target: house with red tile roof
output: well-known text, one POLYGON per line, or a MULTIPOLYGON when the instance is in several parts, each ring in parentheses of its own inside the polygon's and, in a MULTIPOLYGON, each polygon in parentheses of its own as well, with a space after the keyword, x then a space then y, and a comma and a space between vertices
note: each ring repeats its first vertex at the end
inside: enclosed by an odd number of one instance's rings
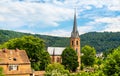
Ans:
POLYGON ((3 49, 1 50, 0 51, 0 67, 4 68, 3 69, 3 73, 4 71, 5 76, 32 76, 32 73, 31 64, 27 55, 25 51, 26 50, 21 50, 17 49, 13 50, 3 49))

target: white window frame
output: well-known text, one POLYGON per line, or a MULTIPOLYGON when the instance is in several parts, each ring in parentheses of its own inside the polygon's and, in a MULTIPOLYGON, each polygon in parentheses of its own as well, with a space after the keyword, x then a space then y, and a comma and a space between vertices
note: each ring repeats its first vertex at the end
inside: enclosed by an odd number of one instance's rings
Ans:
POLYGON ((9 71, 16 70, 18 70, 18 65, 9 65, 9 71))

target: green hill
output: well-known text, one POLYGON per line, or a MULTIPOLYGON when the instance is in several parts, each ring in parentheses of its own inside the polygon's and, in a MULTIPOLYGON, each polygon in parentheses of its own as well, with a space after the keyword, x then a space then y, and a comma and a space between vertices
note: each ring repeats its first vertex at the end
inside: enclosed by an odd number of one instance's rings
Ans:
MULTIPOLYGON (((117 47, 120 45, 120 32, 114 32, 116 33, 110 32, 89 32, 91 33, 87 33, 80 36, 81 40, 81 46, 83 47, 85 45, 89 45, 95 47, 95 48, 97 51, 98 52, 109 50, 117 47)), ((69 38, 65 37, 58 37, 52 36, 42 35, 36 34, 24 33, 12 31, 6 30, 0 30, 0 44, 1 44, 9 40, 9 39, 23 37, 21 36, 27 35, 31 35, 44 39, 46 44, 46 48, 48 46, 57 46, 62 47, 69 46, 69 38)))
POLYGON ((98 53, 99 52, 109 50, 116 48, 119 46, 120 46, 120 32, 91 32, 89 33, 88 33, 81 35, 81 44, 82 46, 87 45, 89 45, 94 46, 98 53))

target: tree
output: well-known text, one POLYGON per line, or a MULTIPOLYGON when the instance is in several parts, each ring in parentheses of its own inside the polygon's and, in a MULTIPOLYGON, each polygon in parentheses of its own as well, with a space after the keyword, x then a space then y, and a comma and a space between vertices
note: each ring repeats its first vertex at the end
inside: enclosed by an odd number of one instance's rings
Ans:
MULTIPOLYGON (((103 52, 109 49, 117 48, 120 44, 120 39, 119 35, 120 37, 120 32, 88 32, 90 33, 83 34, 80 36, 81 40, 81 47, 85 46, 87 44, 95 47, 98 53, 99 52, 103 52)), ((69 38, 67 37, 58 37, 43 35, 36 34, 24 33, 17 32, 13 31, 5 30, 0 30, 0 44, 1 44, 9 40, 9 39, 22 37, 24 35, 31 35, 39 37, 47 41, 45 42, 47 46, 57 46, 62 47, 69 46, 69 38)))
POLYGON ((105 51, 104 50, 103 55, 104 59, 108 57, 106 56, 113 52, 114 49, 109 49, 105 51))
POLYGON ((76 71, 77 67, 79 66, 78 61, 77 52, 76 54, 75 50, 69 47, 68 47, 63 51, 62 56, 62 63, 65 67, 67 69, 71 71, 76 71))
POLYGON ((2 45, 1 48, 15 49, 16 48, 24 50, 26 50, 28 56, 31 62, 31 65, 33 69, 38 70, 44 70, 48 63, 49 65, 50 61, 50 57, 48 53, 48 52, 45 51, 45 45, 43 40, 39 38, 31 36, 22 36, 24 37, 12 39, 2 45))
POLYGON ((103 71, 107 76, 120 76, 120 47, 118 47, 118 48, 114 50, 111 54, 108 55, 104 64, 103 71))
POLYGON ((96 51, 94 47, 91 47, 87 45, 83 47, 82 50, 83 56, 81 56, 82 63, 86 66, 92 66, 94 64, 96 56, 96 51))
POLYGON ((45 76, 68 76, 69 75, 69 71, 64 69, 64 66, 58 63, 52 63, 54 64, 49 64, 46 68, 45 70, 46 72, 45 76))
POLYGON ((5 76, 3 73, 3 68, 0 67, 0 76, 5 76))

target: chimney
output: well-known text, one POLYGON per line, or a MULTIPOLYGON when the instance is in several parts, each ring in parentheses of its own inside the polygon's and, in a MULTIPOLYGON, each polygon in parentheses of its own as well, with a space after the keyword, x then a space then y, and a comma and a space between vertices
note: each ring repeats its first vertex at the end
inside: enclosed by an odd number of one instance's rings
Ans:
POLYGON ((16 47, 15 52, 18 52, 19 49, 17 48, 16 47))
POLYGON ((17 47, 15 50, 15 53, 18 57, 19 53, 19 49, 17 47))

